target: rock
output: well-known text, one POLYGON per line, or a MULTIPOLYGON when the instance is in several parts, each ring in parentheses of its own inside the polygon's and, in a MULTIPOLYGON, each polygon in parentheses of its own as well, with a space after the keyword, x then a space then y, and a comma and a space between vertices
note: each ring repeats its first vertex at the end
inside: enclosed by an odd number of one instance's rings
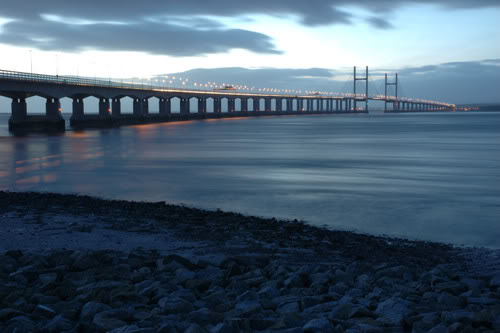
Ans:
POLYGON ((351 311, 353 310, 353 305, 349 303, 344 303, 346 304, 341 304, 336 306, 331 312, 328 317, 332 320, 346 320, 350 318, 351 311))
POLYGON ((41 283, 46 284, 44 283, 49 283, 56 282, 57 278, 57 273, 52 272, 50 273, 44 273, 39 275, 39 279, 41 283))
POLYGON ((112 309, 107 305, 102 303, 94 302, 89 302, 85 304, 81 310, 80 317, 81 320, 87 322, 92 322, 92 321, 96 313, 107 311, 112 309))
POLYGON ((303 288, 304 286, 304 282, 300 274, 292 274, 291 276, 286 279, 283 283, 286 288, 303 288))
POLYGON ((497 272, 497 274, 491 278, 489 285, 492 288, 500 288, 500 272, 497 272))
POLYGON ((230 325, 226 323, 220 323, 218 324, 210 330, 210 333, 237 333, 238 331, 239 330, 235 329, 230 325))
POLYGON ((280 304, 277 308, 276 312, 281 313, 279 314, 290 313, 296 313, 300 312, 300 306, 299 301, 290 301, 292 302, 287 302, 280 304))
POLYGON ((314 332, 331 332, 333 329, 333 327, 329 320, 325 318, 320 318, 318 319, 313 319, 306 323, 303 327, 304 332, 309 332, 313 333, 314 332))
POLYGON ((410 307, 410 302, 396 297, 392 297, 378 304, 375 313, 383 318, 380 319, 393 326, 399 326, 404 317, 410 313, 409 305, 410 307))
POLYGON ((69 331, 73 329, 74 325, 71 321, 65 318, 61 315, 58 315, 51 320, 42 328, 44 331, 52 333, 52 332, 57 333, 65 331, 69 331))
POLYGON ((39 305, 36 306, 35 309, 32 314, 34 316, 38 316, 50 319, 51 318, 53 318, 56 314, 56 313, 51 307, 44 305, 39 304, 39 305))
POLYGON ((6 322, 12 318, 15 317, 24 315, 24 313, 15 309, 9 308, 4 309, 0 310, 0 323, 3 322, 5 323, 6 322))
POLYGON ((34 330, 35 324, 31 319, 26 316, 22 315, 24 316, 17 316, 10 319, 7 323, 7 328, 8 328, 7 332, 33 332, 34 330))
POLYGON ((119 309, 115 309, 113 310, 109 310, 98 313, 94 316, 92 323, 100 330, 108 331, 125 326, 126 326, 126 321, 128 318, 128 314, 126 311, 119 309))
POLYGON ((234 308, 237 314, 241 317, 246 318, 246 317, 258 312, 261 310, 261 305, 259 301, 255 300, 245 300, 240 302, 236 303, 235 308, 234 308))
POLYGON ((184 333, 205 333, 207 332, 198 325, 196 324, 191 324, 188 328, 184 333))
POLYGON ((263 297, 265 298, 272 299, 280 296, 280 290, 273 286, 266 286, 258 292, 259 297, 263 297))
POLYGON ((138 326, 134 325, 127 325, 108 331, 108 333, 155 333, 155 330, 152 328, 139 328, 138 326))
POLYGON ((455 296, 452 295, 446 292, 444 292, 439 295, 438 299, 438 303, 446 306, 452 308, 458 308, 464 305, 464 301, 461 297, 455 296))
POLYGON ((430 333, 448 333, 448 328, 444 324, 440 324, 432 328, 429 332, 430 333))
POLYGON ((187 320, 190 322, 205 326, 209 324, 214 324, 223 321, 225 315, 208 310, 210 309, 203 308, 192 312, 187 315, 187 320))
POLYGON ((166 314, 170 314, 187 313, 191 312, 195 309, 192 304, 177 296, 172 297, 165 297, 159 300, 158 304, 162 310, 166 314))

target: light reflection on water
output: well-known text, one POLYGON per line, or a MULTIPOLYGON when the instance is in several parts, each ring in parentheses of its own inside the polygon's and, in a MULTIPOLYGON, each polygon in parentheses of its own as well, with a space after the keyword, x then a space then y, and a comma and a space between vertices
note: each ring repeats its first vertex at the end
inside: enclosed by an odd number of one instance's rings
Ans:
MULTIPOLYGON (((314 224, 378 234, 385 234, 471 245, 500 247, 500 113, 450 114, 429 114, 338 116, 299 116, 200 121, 135 126, 104 130, 70 131, 60 136, 35 135, 24 137, 9 137, 4 127, 0 130, 0 189, 48 191, 97 195, 102 197, 180 203, 212 209, 219 208, 257 215, 303 219, 314 224)), ((0 115, 0 125, 7 125, 7 116, 0 115)))

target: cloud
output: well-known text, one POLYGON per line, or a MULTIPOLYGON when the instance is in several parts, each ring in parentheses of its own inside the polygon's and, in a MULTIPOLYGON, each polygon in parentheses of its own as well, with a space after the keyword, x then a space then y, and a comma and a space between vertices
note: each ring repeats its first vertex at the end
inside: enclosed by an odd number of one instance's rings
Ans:
POLYGON ((208 54, 226 52, 232 49, 239 48, 258 53, 279 54, 271 37, 264 34, 246 30, 228 28, 217 20, 226 17, 245 19, 254 15, 264 15, 295 18, 300 23, 307 26, 314 26, 336 24, 355 24, 357 16, 345 8, 359 7, 367 10, 374 15, 362 18, 377 29, 388 29, 393 27, 386 17, 397 8, 414 4, 438 5, 447 10, 451 9, 500 7, 499 0, 319 0, 312 2, 301 0, 256 0, 250 1, 218 0, 204 1, 194 0, 172 1, 144 0, 69 1, 65 0, 2 0, 2 17, 16 20, 3 25, 0 37, 0 43, 34 47, 49 50, 78 50, 86 48, 101 50, 140 51, 177 56, 208 54))
POLYGON ((381 29, 389 29, 394 28, 394 26, 386 20, 382 18, 378 17, 371 17, 367 19, 368 23, 369 23, 375 27, 381 29))

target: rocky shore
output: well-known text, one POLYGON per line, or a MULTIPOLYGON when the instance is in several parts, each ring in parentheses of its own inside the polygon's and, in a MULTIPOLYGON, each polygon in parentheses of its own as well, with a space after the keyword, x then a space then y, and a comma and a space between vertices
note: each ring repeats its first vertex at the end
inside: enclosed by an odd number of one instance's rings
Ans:
POLYGON ((298 221, 281 221, 219 211, 209 211, 165 204, 105 200, 84 196, 38 193, 0 192, 0 332, 268 332, 500 332, 500 252, 496 250, 454 247, 450 245, 373 236, 314 227, 298 221))

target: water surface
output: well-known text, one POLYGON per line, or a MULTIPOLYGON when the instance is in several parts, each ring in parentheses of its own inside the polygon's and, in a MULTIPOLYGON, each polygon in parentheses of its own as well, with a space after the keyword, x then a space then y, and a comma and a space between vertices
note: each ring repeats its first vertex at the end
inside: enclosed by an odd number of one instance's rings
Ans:
POLYGON ((15 138, 7 133, 7 115, 0 115, 0 189, 43 191, 90 194, 108 198, 171 202, 212 209, 218 208, 255 215, 302 219, 313 224, 364 232, 479 246, 500 247, 500 113, 436 113, 432 114, 389 114, 264 117, 133 126, 106 130, 70 131, 58 136, 36 135, 15 138))

